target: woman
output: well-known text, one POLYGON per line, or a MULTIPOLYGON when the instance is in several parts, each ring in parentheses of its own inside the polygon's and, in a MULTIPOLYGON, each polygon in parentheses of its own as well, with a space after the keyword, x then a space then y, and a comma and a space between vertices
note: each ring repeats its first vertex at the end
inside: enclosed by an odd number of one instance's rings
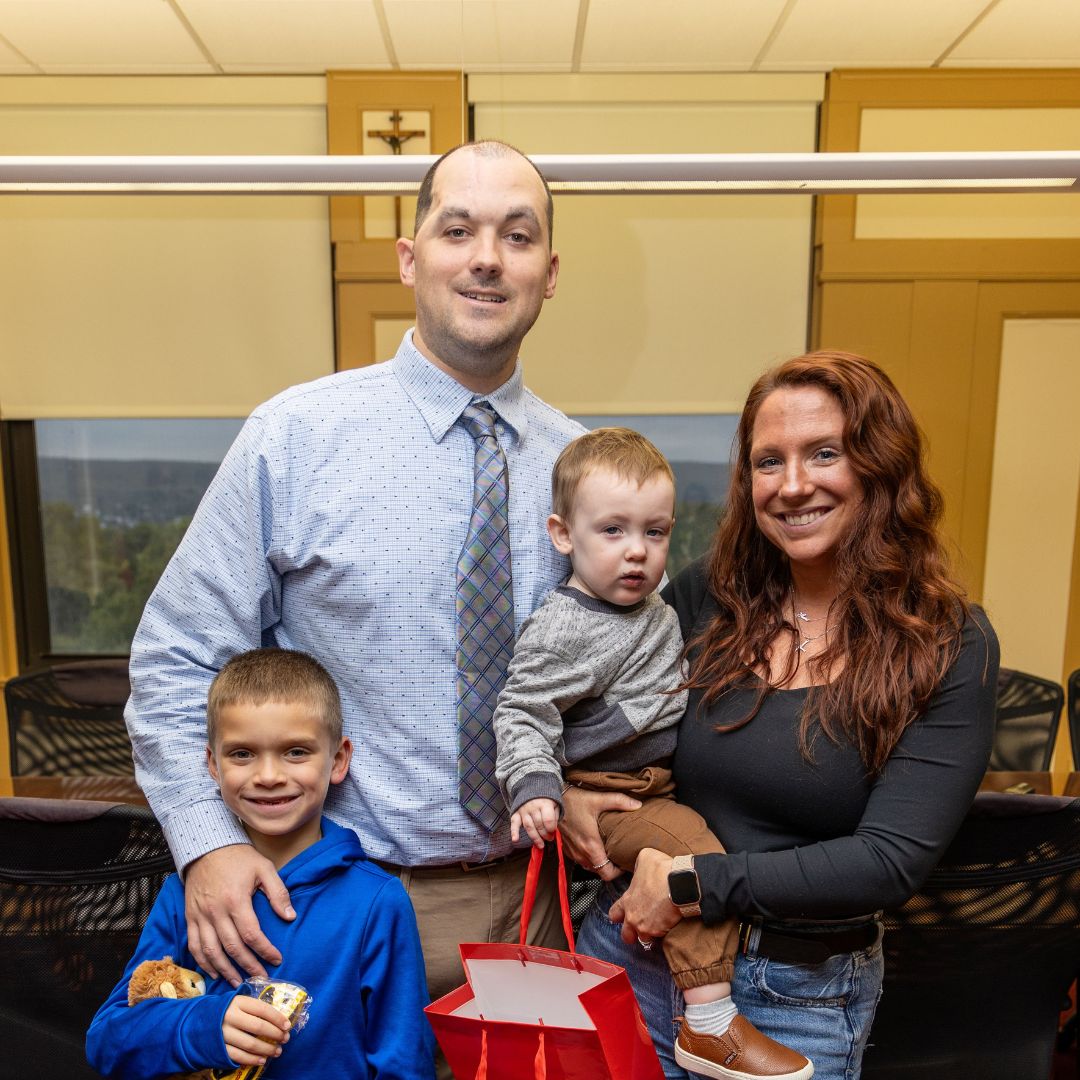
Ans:
MULTIPOLYGON (((921 437, 907 406, 887 376, 870 361, 846 353, 820 352, 796 358, 763 375, 752 388, 740 420, 728 507, 708 555, 679 575, 664 593, 679 615, 688 648, 690 696, 673 765, 679 799, 702 814, 728 853, 697 856, 690 872, 652 848, 642 852, 629 888, 610 908, 610 922, 594 908, 581 931, 579 949, 627 966, 671 1078, 687 1075, 671 1060, 672 1014, 682 1011, 653 942, 683 917, 693 917, 695 893, 700 890, 700 917, 713 923, 733 913, 744 919, 733 996, 740 1012, 763 1032, 811 1058, 817 1078, 857 1078, 883 975, 878 912, 903 903, 927 876, 962 821, 987 766, 992 736, 998 651, 993 629, 950 577, 938 526, 943 500, 923 469, 921 437)), ((596 808, 583 793, 572 793, 564 826, 576 858, 592 867, 605 859, 589 817, 596 808)), ((693 1047, 675 1044, 675 1058, 693 1068, 693 1047)))

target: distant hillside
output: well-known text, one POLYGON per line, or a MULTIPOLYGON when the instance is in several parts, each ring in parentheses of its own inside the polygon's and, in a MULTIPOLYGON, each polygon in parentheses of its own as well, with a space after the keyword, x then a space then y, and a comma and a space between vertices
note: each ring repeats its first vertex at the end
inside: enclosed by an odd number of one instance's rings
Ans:
MULTIPOLYGON (((39 461, 39 480, 42 501, 68 504, 78 513, 94 513, 103 524, 131 525, 141 522, 161 523, 191 516, 218 467, 214 464, 171 461, 128 461, 42 457, 39 461)), ((707 504, 719 507, 725 500, 729 482, 729 466, 691 461, 672 461, 678 480, 678 502, 686 504, 707 504)))
POLYGON ((170 461, 126 461, 43 457, 39 459, 39 482, 42 502, 64 502, 80 513, 94 512, 104 524, 126 525, 142 522, 166 522, 192 515, 218 467, 214 464, 170 461))
POLYGON ((725 501, 729 484, 730 467, 726 464, 717 464, 692 461, 671 461, 672 467, 676 475, 678 488, 677 497, 679 502, 694 503, 706 503, 719 506, 725 501))

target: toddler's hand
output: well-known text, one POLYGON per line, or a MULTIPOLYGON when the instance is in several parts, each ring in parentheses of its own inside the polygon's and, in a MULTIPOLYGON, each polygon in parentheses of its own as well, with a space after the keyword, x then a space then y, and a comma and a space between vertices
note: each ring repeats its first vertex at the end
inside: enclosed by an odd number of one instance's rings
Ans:
POLYGON ((222 1032, 227 1051, 231 1060, 241 1066, 262 1065, 281 1053, 281 1045, 289 1039, 290 1021, 269 1003, 247 995, 236 995, 230 1004, 223 1019, 222 1032))
POLYGON ((553 839, 558 823, 559 811, 557 802, 547 798, 537 798, 525 802, 511 817, 511 830, 512 840, 516 843, 523 827, 535 846, 543 848, 545 840, 553 839))

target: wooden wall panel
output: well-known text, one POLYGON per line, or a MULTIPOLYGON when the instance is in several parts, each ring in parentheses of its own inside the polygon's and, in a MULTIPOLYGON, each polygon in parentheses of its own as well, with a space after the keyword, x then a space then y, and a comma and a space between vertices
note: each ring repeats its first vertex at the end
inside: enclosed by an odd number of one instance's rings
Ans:
MULTIPOLYGON (((374 317, 381 315, 414 318, 413 293, 400 284, 394 238, 367 238, 364 227, 365 201, 362 197, 331 197, 330 236, 334 255, 335 340, 335 366, 339 370, 385 359, 374 355, 374 317)), ((327 82, 328 152, 353 155, 361 153, 364 111, 420 110, 431 117, 431 153, 440 154, 467 139, 461 74, 454 72, 331 72, 327 82)))
MULTIPOLYGON (((963 576, 976 599, 982 591, 1003 319, 1025 311, 1033 317, 1072 316, 1074 286, 1080 285, 1080 239, 857 240, 855 234, 856 196, 831 196, 820 199, 816 216, 813 344, 858 350, 883 363, 907 397, 929 441, 931 471, 947 498, 946 529, 961 553, 963 576), (906 311, 899 298, 909 298, 906 311)), ((819 150, 833 152, 859 151, 861 111, 868 108, 1076 108, 1080 103, 1080 74, 1072 71, 972 71, 930 72, 834 71, 828 82, 819 150)))

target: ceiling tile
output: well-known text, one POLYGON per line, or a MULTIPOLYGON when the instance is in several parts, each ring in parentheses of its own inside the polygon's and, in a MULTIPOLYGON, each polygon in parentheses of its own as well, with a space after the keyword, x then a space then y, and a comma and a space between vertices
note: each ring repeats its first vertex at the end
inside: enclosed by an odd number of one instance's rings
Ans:
POLYGON ((760 63, 759 70, 825 70, 840 66, 923 66, 933 63, 979 14, 989 0, 904 0, 903 4, 890 0, 798 0, 760 63))
POLYGON ((581 71, 713 71, 748 70, 783 9, 785 0, 680 0, 676 3, 659 3, 654 0, 591 0, 581 60, 581 71))
POLYGON ((178 0, 178 5, 224 72, 293 72, 319 73, 336 68, 388 68, 390 64, 372 0, 178 0))
POLYGON ((570 71, 578 16, 579 0, 459 0, 384 0, 384 8, 400 67, 467 69, 474 72, 501 71, 570 71))
POLYGON ((51 74, 210 73, 213 69, 167 3, 148 3, 144 0, 107 0, 107 5, 79 0, 0 0, 0 34, 43 71, 51 74))
POLYGON ((1074 0, 1002 0, 972 31, 943 62, 943 66, 1075 66, 1080 64, 1080 5, 1074 0))

